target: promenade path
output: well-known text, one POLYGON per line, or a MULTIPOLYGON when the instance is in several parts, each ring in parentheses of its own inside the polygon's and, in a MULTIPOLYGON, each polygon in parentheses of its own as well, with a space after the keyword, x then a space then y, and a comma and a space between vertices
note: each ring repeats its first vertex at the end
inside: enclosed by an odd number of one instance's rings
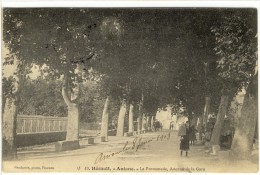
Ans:
POLYGON ((218 156, 212 156, 206 153, 203 145, 191 145, 188 157, 184 156, 181 157, 179 147, 180 139, 177 135, 177 131, 160 131, 158 132, 150 132, 136 136, 126 137, 120 137, 110 136, 108 142, 100 142, 100 137, 95 137, 95 144, 89 145, 86 140, 80 140, 81 148, 76 150, 61 152, 55 152, 55 147, 54 143, 40 146, 28 147, 18 150, 18 160, 14 161, 7 161, 3 162, 3 168, 13 171, 24 172, 31 172, 35 171, 42 172, 90 172, 111 172, 115 171, 118 172, 122 171, 133 172, 169 172, 173 173, 180 172, 191 172, 195 173, 210 172, 258 172, 258 163, 253 163, 252 161, 228 162, 228 150, 220 151, 218 156))

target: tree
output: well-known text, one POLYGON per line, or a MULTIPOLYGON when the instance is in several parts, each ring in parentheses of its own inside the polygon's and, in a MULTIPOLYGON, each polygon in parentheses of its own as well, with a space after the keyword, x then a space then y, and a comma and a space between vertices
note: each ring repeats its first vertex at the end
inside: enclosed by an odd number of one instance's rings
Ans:
POLYGON ((4 105, 5 104, 3 111, 3 159, 7 159, 9 160, 16 159, 17 154, 16 149, 16 123, 17 117, 20 101, 20 94, 22 90, 28 74, 32 65, 31 59, 23 59, 23 52, 21 51, 19 46, 21 46, 23 38, 23 32, 24 26, 22 21, 25 19, 22 13, 13 14, 8 10, 5 9, 3 14, 4 18, 3 27, 5 34, 3 38, 4 42, 4 46, 9 50, 8 54, 4 59, 3 66, 10 65, 13 67, 14 71, 8 79, 11 80, 7 85, 8 91, 5 90, 4 105))
MULTIPOLYGON (((120 77, 118 73, 122 73, 122 68, 117 64, 119 60, 118 49, 121 49, 120 43, 120 39, 122 31, 122 27, 120 21, 115 17, 111 16, 102 20, 99 28, 98 29, 104 42, 99 43, 98 41, 95 46, 102 51, 100 55, 100 59, 98 62, 94 62, 93 67, 98 73, 101 77, 100 82, 101 80, 101 90, 103 94, 106 98, 102 116, 101 132, 101 136, 104 137, 106 142, 108 139, 109 113, 110 103, 112 97, 116 98, 121 95, 122 91, 121 90, 122 82, 124 82, 124 76, 120 77), (102 60, 102 64, 100 64, 100 60, 102 60)), ((117 135, 121 135, 123 127, 126 109, 124 105, 124 98, 122 104, 118 118, 118 127, 117 131, 117 135)))
POLYGON ((252 148, 257 118, 257 69, 256 65, 257 59, 257 45, 256 14, 256 10, 252 9, 245 9, 235 12, 230 10, 222 16, 222 21, 221 25, 212 27, 212 31, 215 35, 216 39, 216 45, 215 49, 216 53, 219 57, 218 62, 218 67, 221 71, 219 75, 225 80, 236 84, 236 93, 243 87, 246 87, 246 94, 241 113, 242 113, 237 126, 235 129, 235 135, 231 146, 230 157, 234 160, 247 159, 250 155, 252 148))
MULTIPOLYGON (((46 72, 55 79, 63 78, 62 95, 64 100, 68 108, 68 123, 67 140, 78 140, 78 122, 79 118, 78 105, 78 95, 80 84, 82 81, 82 71, 86 64, 86 60, 96 57, 88 41, 89 25, 96 26, 92 22, 91 15, 86 15, 86 11, 79 9, 70 10, 62 9, 4 9, 4 29, 5 33, 4 40, 6 46, 10 53, 10 57, 6 57, 6 63, 17 65, 16 71, 17 77, 18 87, 22 89, 21 83, 26 75, 26 70, 30 68, 33 63, 44 67, 46 72)), ((12 125, 15 126, 15 122, 7 122, 12 125)), ((16 105, 19 105, 19 100, 16 99, 16 105)), ((15 117, 17 112, 13 112, 15 117)), ((15 121, 17 119, 9 119, 15 121)), ((15 132, 15 127, 12 132, 15 132)))
POLYGON ((85 11, 79 9, 71 10, 66 10, 62 9, 55 11, 49 9, 47 13, 43 10, 38 11, 39 16, 38 17, 41 22, 36 29, 38 33, 45 37, 44 41, 31 37, 35 44, 35 48, 37 55, 33 55, 37 64, 41 65, 46 64, 46 71, 54 77, 63 79, 62 94, 64 100, 68 108, 68 123, 66 140, 78 140, 79 134, 79 98, 81 91, 83 75, 83 68, 87 65, 86 60, 93 58, 94 54, 88 40, 88 37, 85 32, 91 19, 86 17, 85 11), (59 19, 62 14, 64 20, 59 19), (84 20, 79 20, 80 18, 84 18, 84 20))
MULTIPOLYGON (((120 115, 118 117, 118 135, 123 135, 124 121, 126 114, 126 108, 129 102, 132 105, 140 101, 141 99, 141 91, 145 91, 144 87, 144 81, 147 77, 148 74, 144 72, 149 70, 153 63, 150 58, 154 59, 154 57, 148 57, 153 55, 149 53, 153 46, 148 49, 143 41, 140 41, 136 34, 138 35, 139 27, 132 23, 132 19, 135 14, 129 11, 125 14, 123 10, 115 10, 114 13, 110 14, 109 17, 104 20, 104 25, 100 33, 104 32, 104 36, 110 39, 110 42, 106 41, 101 43, 102 48, 103 52, 101 54, 100 59, 102 60, 102 64, 97 66, 97 71, 102 74, 102 81, 104 84, 106 95, 111 95, 121 100, 122 106, 120 115), (117 28, 123 30, 121 31, 112 30, 117 28), (117 36, 118 32, 121 36, 117 36), (134 50, 136 52, 131 52, 134 50), (120 18, 119 16, 120 11, 120 18)), ((146 39, 146 44, 151 44, 148 35, 146 39)), ((140 27, 144 27, 144 24, 140 23, 140 27)))

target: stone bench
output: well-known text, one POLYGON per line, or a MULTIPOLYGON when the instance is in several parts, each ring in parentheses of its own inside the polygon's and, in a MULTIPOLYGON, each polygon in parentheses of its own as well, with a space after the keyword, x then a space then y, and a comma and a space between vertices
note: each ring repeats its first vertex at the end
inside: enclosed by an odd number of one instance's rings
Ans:
POLYGON ((94 139, 95 138, 91 137, 86 140, 88 140, 88 144, 94 144, 94 139))
POLYGON ((142 131, 136 131, 136 135, 142 134, 142 131))
POLYGON ((123 136, 128 137, 133 136, 133 132, 128 132, 123 134, 125 135, 123 136))
POLYGON ((107 140, 105 136, 101 136, 101 142, 106 142, 107 140))
POLYGON ((78 149, 80 148, 79 141, 79 140, 66 141, 66 140, 64 141, 59 141, 55 143, 55 150, 56 152, 60 152, 70 150, 78 149))

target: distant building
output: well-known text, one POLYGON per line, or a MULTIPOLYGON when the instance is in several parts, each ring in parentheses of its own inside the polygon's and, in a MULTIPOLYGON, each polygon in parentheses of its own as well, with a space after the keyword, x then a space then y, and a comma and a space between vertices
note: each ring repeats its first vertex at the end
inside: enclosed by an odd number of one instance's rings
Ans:
POLYGON ((170 123, 173 123, 174 126, 173 127, 174 130, 178 130, 180 125, 184 122, 185 122, 189 119, 188 118, 184 116, 179 116, 181 115, 177 116, 176 114, 172 114, 172 111, 170 107, 167 107, 166 110, 163 110, 157 111, 156 117, 155 118, 162 123, 163 127, 163 129, 165 129, 169 130, 170 128, 170 123))

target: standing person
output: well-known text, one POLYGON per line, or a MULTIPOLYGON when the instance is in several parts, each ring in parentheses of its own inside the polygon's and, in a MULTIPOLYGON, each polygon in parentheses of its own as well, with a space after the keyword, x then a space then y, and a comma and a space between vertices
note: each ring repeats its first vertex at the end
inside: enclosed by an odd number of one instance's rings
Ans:
POLYGON ((196 132, 195 127, 196 126, 192 125, 189 130, 189 137, 190 145, 193 145, 195 140, 196 140, 196 132))
POLYGON ((186 129, 185 135, 181 135, 181 140, 180 144, 181 156, 182 156, 184 150, 186 153, 186 157, 188 156, 189 144, 189 125, 188 121, 187 121, 184 126, 185 126, 185 131, 186 129))
POLYGON ((172 121, 171 125, 171 129, 174 130, 174 125, 172 121))

